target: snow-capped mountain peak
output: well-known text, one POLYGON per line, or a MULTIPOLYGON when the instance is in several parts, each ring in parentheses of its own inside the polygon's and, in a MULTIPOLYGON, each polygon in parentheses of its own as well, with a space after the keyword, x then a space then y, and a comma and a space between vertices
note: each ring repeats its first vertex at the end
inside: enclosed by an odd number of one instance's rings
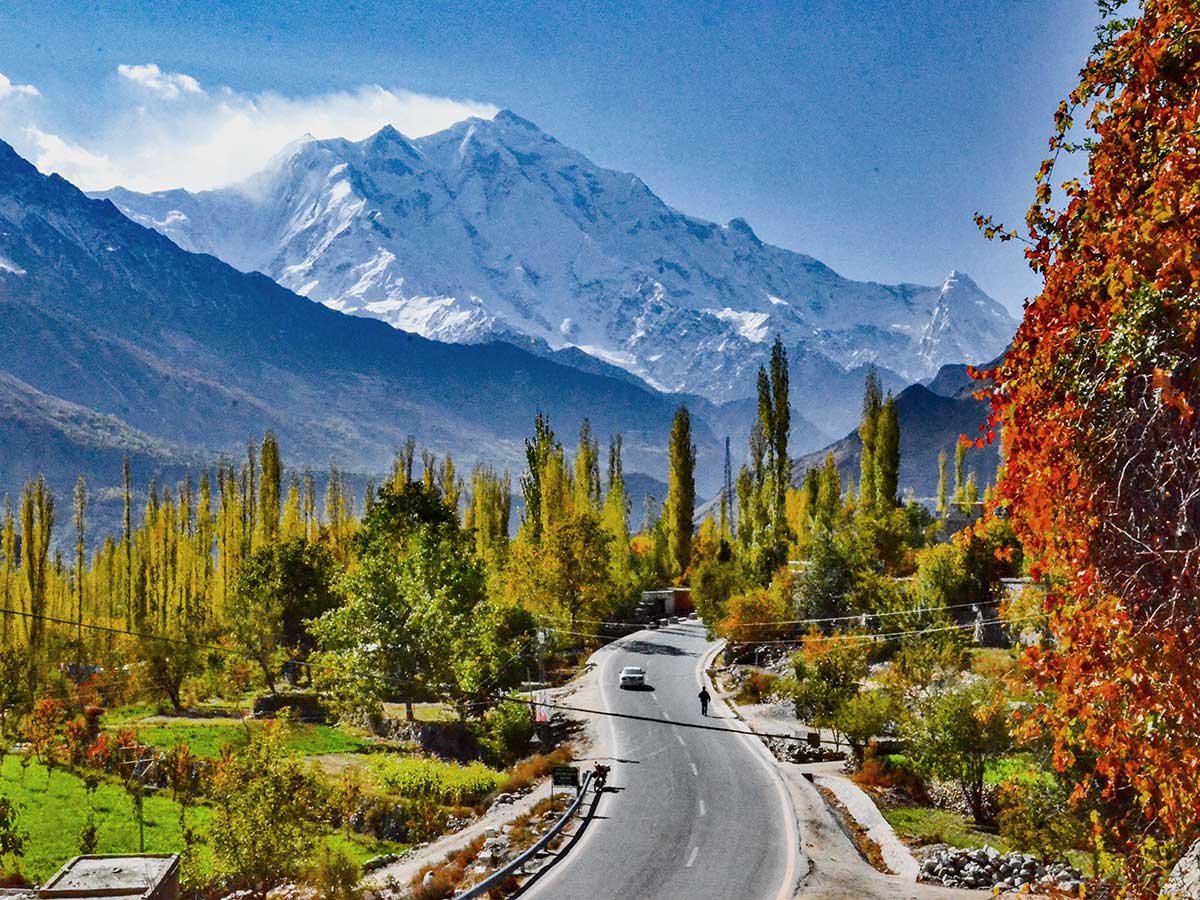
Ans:
POLYGON ((931 375, 945 362, 980 362, 1001 352, 1016 326, 1005 310, 965 275, 953 270, 940 287, 862 283, 845 279, 815 259, 763 243, 740 217, 722 226, 690 217, 669 207, 635 176, 601 168, 515 113, 504 109, 490 119, 470 118, 432 135, 410 140, 390 125, 361 141, 307 139, 293 143, 254 178, 225 189, 192 194, 181 190, 143 196, 119 189, 106 194, 130 217, 169 236, 186 249, 210 253, 243 270, 262 272, 309 299, 443 341, 476 342, 498 337, 557 350, 573 346, 669 390, 687 390, 719 400, 748 396, 773 336, 844 367, 877 362, 913 381, 931 375))

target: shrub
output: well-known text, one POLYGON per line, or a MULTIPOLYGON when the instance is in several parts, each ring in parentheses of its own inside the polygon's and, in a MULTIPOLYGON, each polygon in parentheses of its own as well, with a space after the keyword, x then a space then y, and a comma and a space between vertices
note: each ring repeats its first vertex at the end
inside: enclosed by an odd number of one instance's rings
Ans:
POLYGON ((565 765, 573 760, 573 748, 568 744, 548 754, 536 755, 521 762, 512 768, 507 777, 497 786, 496 793, 511 793, 524 790, 540 779, 549 774, 556 766, 565 765))
POLYGON ((778 676, 768 672, 753 670, 748 676, 741 686, 735 699, 738 703, 751 705, 761 703, 774 694, 779 682, 778 676))
POLYGON ((844 702, 833 716, 832 725, 845 737, 851 748, 855 763, 861 763, 865 749, 872 738, 885 735, 892 729, 899 715, 899 707, 891 693, 882 689, 856 694, 844 702))
POLYGON ((1066 860, 1066 850, 1082 847, 1086 843, 1087 826, 1069 802, 1070 790, 1051 775, 1031 773, 1023 776, 1015 776, 1003 782, 998 789, 998 824, 1001 837, 1013 847, 1045 859, 1066 860))
POLYGON ((67 722, 63 730, 64 746, 68 764, 72 767, 77 767, 85 761, 92 729, 87 718, 80 716, 67 722))
POLYGON ((534 732, 534 726, 529 709, 522 704, 502 703, 489 711, 473 729, 487 761, 491 764, 499 766, 507 765, 520 756, 528 746, 534 732))
POLYGON ((928 792, 924 781, 913 769, 905 757, 891 757, 876 753, 872 745, 868 745, 864 753, 860 771, 853 776, 853 780, 865 787, 900 790, 916 803, 924 803, 928 801, 928 792))
POLYGON ((305 881, 313 887, 321 900, 357 900, 363 895, 357 884, 361 878, 361 870, 357 863, 344 852, 334 851, 326 847, 316 863, 312 865, 306 874, 305 881))
POLYGON ((211 842, 214 871, 241 885, 273 885, 296 874, 302 860, 312 844, 312 833, 305 819, 306 778, 297 760, 285 753, 283 728, 273 725, 254 732, 248 746, 238 753, 227 755, 217 764, 210 791, 213 808, 211 842))
POLYGON ((427 758, 410 756, 372 759, 371 769, 379 783, 387 790, 409 799, 428 799, 443 805, 463 806, 475 804, 494 791, 501 782, 501 774, 480 763, 463 766, 427 758))

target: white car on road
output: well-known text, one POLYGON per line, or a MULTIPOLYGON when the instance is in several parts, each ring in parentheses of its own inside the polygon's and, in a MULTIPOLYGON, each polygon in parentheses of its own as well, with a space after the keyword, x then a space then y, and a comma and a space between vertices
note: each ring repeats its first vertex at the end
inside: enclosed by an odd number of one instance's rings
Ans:
POLYGON ((645 685, 645 669, 637 666, 626 666, 621 670, 619 681, 621 688, 634 687, 641 687, 645 685))

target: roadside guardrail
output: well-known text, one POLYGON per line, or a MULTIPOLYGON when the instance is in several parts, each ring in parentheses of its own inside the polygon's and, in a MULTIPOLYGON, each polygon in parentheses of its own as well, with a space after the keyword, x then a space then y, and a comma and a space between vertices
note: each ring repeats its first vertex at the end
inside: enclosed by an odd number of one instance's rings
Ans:
POLYGON ((576 797, 572 803, 546 834, 519 856, 468 890, 455 896, 452 900, 472 900, 483 896, 492 888, 514 873, 520 871, 525 864, 543 850, 561 831, 577 811, 591 783, 592 772, 585 775, 576 797))

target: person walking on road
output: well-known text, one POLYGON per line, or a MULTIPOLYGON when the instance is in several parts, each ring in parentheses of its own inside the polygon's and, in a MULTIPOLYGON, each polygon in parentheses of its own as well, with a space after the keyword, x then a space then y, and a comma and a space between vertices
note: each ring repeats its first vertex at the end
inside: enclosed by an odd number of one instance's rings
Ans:
POLYGON ((698 695, 702 712, 702 716, 707 717, 708 708, 711 697, 706 687, 702 686, 701 690, 698 695))

